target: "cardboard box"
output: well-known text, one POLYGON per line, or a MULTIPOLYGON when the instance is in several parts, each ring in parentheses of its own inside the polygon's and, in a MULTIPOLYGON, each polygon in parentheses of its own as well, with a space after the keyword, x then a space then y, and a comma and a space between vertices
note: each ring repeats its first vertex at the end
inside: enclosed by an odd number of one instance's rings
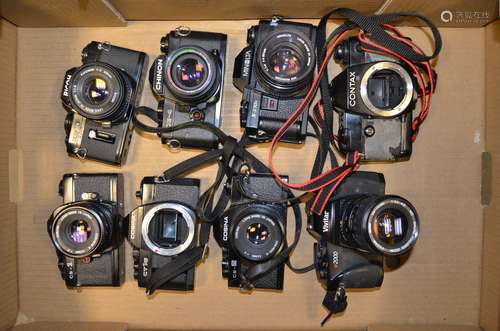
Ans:
MULTIPOLYGON (((66 156, 63 125, 65 113, 58 99, 65 69, 80 65, 80 51, 90 40, 101 40, 147 52, 151 59, 159 55, 159 38, 181 24, 195 29, 227 33, 229 37, 223 115, 223 129, 234 136, 240 136, 238 106, 242 95, 232 86, 231 77, 234 57, 245 45, 246 29, 259 18, 282 12, 289 18, 306 18, 313 22, 331 7, 348 6, 366 12, 381 12, 417 9, 440 25, 444 46, 437 62, 439 81, 430 116, 422 129, 410 161, 394 164, 361 166, 366 169, 385 173, 389 192, 407 197, 416 207, 422 219, 421 237, 408 262, 397 271, 387 273, 382 289, 349 292, 349 307, 345 314, 329 322, 324 328, 337 330, 404 331, 463 331, 500 329, 500 177, 500 116, 498 110, 500 106, 500 26, 496 1, 317 1, 190 1, 129 0, 47 1, 22 0, 0 2, 0 65, 0 331, 66 331, 162 329, 167 330, 320 330, 319 323, 326 313, 321 304, 324 293, 314 274, 296 275, 286 270, 284 293, 256 292, 248 296, 229 289, 220 274, 220 250, 212 239, 209 259, 197 268, 196 288, 193 293, 160 293, 149 299, 132 278, 131 249, 127 247, 127 280, 123 287, 116 289, 103 288, 72 291, 66 289, 57 269, 55 252, 46 233, 46 220, 61 201, 57 194, 57 183, 65 172, 121 171, 125 175, 126 211, 132 210, 138 203, 134 196, 142 177, 156 174, 198 152, 171 153, 153 136, 134 134, 127 163, 120 169, 90 161, 83 162, 66 156), (465 12, 472 13, 467 21, 457 21, 465 12)), ((281 147, 275 160, 281 171, 297 182, 306 179, 307 173, 295 166, 313 158, 316 144, 310 139, 304 147, 281 147)), ((311 263, 313 240, 304 231, 301 242, 291 258, 296 265, 311 263)), ((426 29, 406 27, 402 30, 429 49, 426 29)), ((196 172, 206 188, 215 171, 212 166, 196 172)), ((147 87, 140 103, 154 108, 157 104, 147 87)), ((263 158, 267 152, 265 146, 251 149, 263 158)))

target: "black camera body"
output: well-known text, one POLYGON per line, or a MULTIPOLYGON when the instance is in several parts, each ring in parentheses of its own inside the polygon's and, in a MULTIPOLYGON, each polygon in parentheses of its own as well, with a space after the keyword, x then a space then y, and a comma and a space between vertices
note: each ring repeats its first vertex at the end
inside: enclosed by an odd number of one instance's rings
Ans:
POLYGON ((326 286, 330 290, 342 283, 344 288, 368 288, 377 287, 382 284, 384 271, 383 266, 384 256, 398 256, 405 253, 411 249, 417 241, 419 233, 419 219, 415 208, 406 199, 393 195, 385 195, 385 181, 382 173, 358 171, 350 175, 338 188, 335 195, 322 215, 316 215, 310 218, 310 232, 319 240, 315 247, 315 264, 318 277, 326 286))
POLYGON ((67 151, 70 156, 74 156, 84 159, 92 159, 115 165, 121 165, 126 158, 133 130, 132 114, 139 101, 143 87, 148 60, 146 53, 123 48, 106 43, 92 41, 82 51, 82 66, 69 69, 65 75, 61 95, 62 104, 68 112, 65 120, 66 140, 67 151))
MULTIPOLYGON (((153 274, 159 269, 175 260, 181 254, 187 250, 196 246, 198 239, 198 228, 195 211, 199 197, 199 179, 181 178, 165 182, 161 177, 145 177, 141 183, 141 189, 136 195, 142 199, 142 205, 132 211, 129 215, 129 227, 128 238, 133 247, 134 277, 138 282, 138 286, 146 288, 153 274)), ((194 289, 195 268, 194 267, 162 285, 158 289, 188 291, 194 289)))
MULTIPOLYGON (((236 58, 233 75, 233 83, 243 94, 240 109, 240 124, 250 138, 260 142, 269 141, 290 117, 303 100, 312 83, 316 61, 315 49, 316 29, 313 25, 282 20, 277 17, 272 20, 261 20, 258 25, 251 27, 248 31, 247 41, 249 45, 240 52, 236 58)), ((306 139, 308 114, 306 110, 295 124, 285 134, 282 141, 293 143, 301 143, 306 139)))
MULTIPOLYGON (((178 28, 161 39, 161 51, 165 53, 157 58, 150 70, 150 82, 153 93, 160 99, 158 109, 162 116, 162 127, 167 128, 193 121, 207 122, 217 127, 221 127, 221 115, 227 38, 226 34, 192 31, 187 28, 178 28)), ((207 149, 215 148, 218 144, 217 136, 210 131, 194 127, 190 127, 171 132, 159 134, 162 142, 173 148, 188 147, 207 149)))
POLYGON ((85 286, 120 286, 125 278, 124 265, 124 230, 122 225, 123 217, 123 177, 119 174, 65 174, 59 185, 59 192, 63 199, 63 204, 54 211, 47 223, 47 230, 58 255, 58 266, 62 277, 68 288, 77 288, 85 286))
POLYGON ((346 69, 334 78, 331 83, 330 88, 334 106, 339 113, 339 130, 338 135, 340 139, 339 147, 342 153, 346 154, 350 152, 358 151, 362 159, 368 161, 395 161, 409 158, 412 151, 412 113, 416 105, 417 97, 416 81, 410 68, 405 64, 386 56, 364 51, 357 37, 351 37, 337 46, 334 55, 335 59, 345 65, 346 69))
MULTIPOLYGON (((231 185, 231 206, 214 228, 214 235, 219 245, 222 249, 222 276, 228 279, 228 287, 244 288, 245 284, 243 276, 248 270, 271 259, 284 248, 286 237, 286 229, 287 207, 285 202, 272 203, 259 201, 259 197, 269 200, 282 201, 287 198, 287 194, 270 174, 252 174, 248 175, 240 175, 233 177, 231 185)), ((282 290, 284 281, 284 264, 283 263, 251 283, 254 288, 282 290)))

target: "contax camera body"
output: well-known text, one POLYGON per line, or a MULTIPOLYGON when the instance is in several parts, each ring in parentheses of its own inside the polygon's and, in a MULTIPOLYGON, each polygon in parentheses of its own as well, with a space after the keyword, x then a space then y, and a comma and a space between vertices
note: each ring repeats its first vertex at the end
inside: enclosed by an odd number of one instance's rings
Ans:
POLYGON ((386 56, 367 52, 362 49, 362 45, 356 37, 351 37, 336 47, 334 55, 335 59, 345 65, 346 69, 332 80, 330 88, 333 103, 339 113, 339 130, 338 135, 340 139, 339 147, 342 153, 346 154, 350 152, 358 151, 362 159, 368 161, 395 161, 409 158, 412 151, 412 114, 417 100, 416 83, 411 70, 403 63, 386 56))
POLYGON ((284 281, 284 264, 282 263, 252 282, 250 287, 245 276, 250 270, 270 260, 283 249, 286 238, 286 226, 287 208, 285 203, 270 203, 259 201, 259 196, 269 200, 282 200, 287 198, 287 194, 277 183, 272 175, 266 174, 238 175, 232 179, 231 188, 231 206, 214 228, 214 235, 222 250, 222 276, 228 278, 228 287, 271 289, 282 290, 284 281))
POLYGON ((401 197, 393 195, 385 195, 385 181, 383 175, 379 173, 358 171, 352 174, 341 184, 323 214, 313 216, 309 230, 319 241, 314 246, 315 265, 319 279, 329 291, 334 291, 339 287, 346 288, 371 288, 381 286, 384 274, 384 256, 397 256, 405 253, 411 249, 417 241, 419 233, 419 220, 416 210, 408 201, 401 197))
MULTIPOLYGON (((196 246, 198 238, 198 228, 195 211, 199 196, 199 187, 200 183, 198 179, 184 178, 175 179, 165 183, 161 177, 146 177, 142 180, 141 189, 136 195, 142 199, 142 205, 131 212, 129 216, 129 228, 128 239, 133 246, 134 276, 140 287, 146 288, 153 274, 176 259, 181 254, 187 250, 196 246)), ((162 285, 158 289, 190 291, 194 289, 195 268, 193 267, 162 285)))
MULTIPOLYGON (((233 83, 243 94, 240 109, 240 124, 250 138, 260 142, 269 141, 290 117, 305 97, 312 83, 316 61, 315 51, 316 27, 308 24, 285 21, 275 17, 272 21, 261 20, 258 25, 251 27, 248 31, 247 41, 249 45, 240 52, 235 61, 233 77, 233 83)), ((285 134, 282 141, 294 143, 301 143, 306 139, 308 112, 304 112, 295 124, 285 134)))
POLYGON ((63 198, 63 204, 54 211, 47 223, 47 230, 58 255, 58 266, 64 281, 69 288, 76 288, 84 286, 120 286, 124 280, 124 230, 122 225, 123 217, 123 179, 121 174, 66 174, 60 182, 60 194, 63 198))
POLYGON ((61 96, 62 102, 68 113, 65 120, 66 140, 67 151, 69 155, 85 159, 92 159, 120 166, 125 160, 133 131, 132 114, 139 101, 143 86, 148 59, 145 53, 115 46, 110 44, 93 41, 82 50, 82 66, 68 70, 64 78, 61 96))
MULTIPOLYGON (((150 71, 150 81, 153 92, 160 100, 158 108, 162 115, 162 127, 167 128, 192 121, 203 121, 220 128, 227 38, 225 34, 194 31, 181 27, 162 38, 161 43, 161 50, 164 54, 156 59, 150 71)), ((211 131, 193 127, 160 134, 162 142, 173 148, 188 147, 207 149, 218 147, 218 139, 211 131)))

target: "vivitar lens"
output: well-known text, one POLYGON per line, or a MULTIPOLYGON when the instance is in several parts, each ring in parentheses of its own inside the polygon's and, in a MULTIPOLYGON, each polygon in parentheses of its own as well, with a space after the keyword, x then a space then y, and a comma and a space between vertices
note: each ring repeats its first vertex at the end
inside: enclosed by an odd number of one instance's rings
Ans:
POLYGON ((178 255, 187 249, 191 244, 195 237, 195 216, 194 211, 181 204, 175 203, 160 203, 148 210, 145 215, 142 224, 142 239, 150 250, 160 255, 167 256, 178 255))
POLYGON ((388 195, 386 196, 367 196, 352 200, 348 205, 342 221, 341 230, 345 240, 349 241, 353 245, 365 250, 374 250, 386 255, 399 255, 407 251, 413 247, 417 240, 419 235, 419 219, 416 210, 407 200, 398 196, 388 195))
POLYGON ((166 70, 166 84, 171 93, 181 100, 188 102, 198 102, 207 100, 211 97, 218 91, 221 80, 220 66, 216 62, 214 55, 199 47, 193 46, 183 47, 177 49, 170 54, 167 59, 166 70))
POLYGON ((103 63, 92 63, 81 67, 74 73, 71 82, 69 98, 73 107, 80 115, 93 120, 106 120, 113 121, 126 115, 132 92, 130 78, 125 74, 116 69, 110 65, 103 63))
POLYGON ((282 95, 289 95, 302 90, 311 82, 313 75, 315 63, 315 56, 314 49, 310 41, 305 37, 295 32, 279 32, 272 34, 261 43, 260 43, 257 49, 257 74, 260 81, 274 93, 282 95))
POLYGON ((260 262, 267 260, 275 256, 281 247, 283 242, 283 236, 284 230, 281 225, 282 223, 276 218, 280 216, 265 208, 259 208, 249 207, 234 218, 234 225, 230 240, 236 251, 244 258, 251 261, 260 262))
POLYGON ((52 238, 55 245, 63 254, 71 257, 80 258, 92 255, 98 253, 107 248, 107 245, 111 242, 112 222, 111 207, 101 204, 91 203, 74 206, 70 206, 57 214, 52 229, 52 238))

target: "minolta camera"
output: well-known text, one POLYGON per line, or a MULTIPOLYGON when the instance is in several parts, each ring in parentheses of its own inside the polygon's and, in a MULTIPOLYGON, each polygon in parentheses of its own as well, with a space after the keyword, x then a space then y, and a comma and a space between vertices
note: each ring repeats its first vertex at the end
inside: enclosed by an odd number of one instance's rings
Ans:
MULTIPOLYGON (((308 24, 285 21, 276 17, 271 20, 261 20, 258 25, 252 27, 248 30, 247 41, 249 45, 240 52, 235 61, 233 77, 233 83, 243 94, 240 109, 240 124, 250 138, 256 141, 269 141, 290 117, 305 97, 312 83, 316 61, 315 51, 316 27, 308 24)), ((302 143, 306 139, 308 114, 307 110, 287 132, 281 141, 296 143, 302 143)))
POLYGON ((120 165, 125 161, 133 130, 132 114, 139 101, 144 82, 148 59, 145 53, 123 48, 106 43, 93 41, 82 50, 82 66, 68 70, 65 75, 61 97, 63 105, 68 112, 65 122, 67 154, 84 159, 92 159, 116 165, 120 165))
MULTIPOLYGON (((221 113, 227 38, 226 34, 193 31, 185 27, 180 27, 161 38, 161 50, 164 54, 157 58, 150 70, 150 81, 153 92, 160 100, 158 108, 163 128, 168 128, 191 121, 207 122, 217 127, 221 127, 221 113)), ((218 144, 217 136, 208 130, 196 127, 189 127, 167 133, 160 133, 161 142, 172 148, 188 147, 206 149, 215 148, 218 144)))
POLYGON ((399 256, 409 251, 415 244, 419 235, 419 218, 415 209, 410 202, 401 197, 393 195, 385 195, 385 181, 382 173, 358 171, 352 174, 339 186, 335 193, 335 197, 330 201, 322 215, 314 215, 309 219, 313 222, 309 226, 310 232, 319 240, 315 247, 315 265, 319 279, 325 286, 327 290, 336 294, 341 287, 343 292, 347 288, 372 288, 381 286, 384 274, 384 257, 390 257, 399 256))
MULTIPOLYGON (((200 183, 198 179, 186 178, 175 179, 165 183, 161 177, 146 177, 142 180, 141 189, 136 195, 142 199, 142 205, 131 212, 129 216, 129 227, 128 238, 133 247, 134 275, 140 287, 147 288, 152 276, 163 267, 173 262, 184 252, 197 245, 198 237, 198 227, 195 210, 199 197, 199 187, 200 183)), ((195 268, 193 267, 157 288, 167 290, 176 290, 189 291, 194 289, 195 268)))
POLYGON ((416 86, 416 82, 411 70, 405 64, 387 56, 366 52, 362 48, 358 38, 351 37, 337 46, 334 53, 335 59, 346 66, 345 70, 331 81, 330 90, 334 106, 339 113, 339 130, 338 135, 340 139, 339 148, 343 154, 358 151, 362 159, 368 161, 393 161, 410 158, 412 150, 412 114, 418 97, 416 86))
POLYGON ((63 199, 63 204, 54 211, 47 223, 48 234, 56 250, 60 273, 68 288, 78 288, 84 286, 120 286, 124 280, 124 229, 122 225, 123 217, 123 179, 121 174, 65 174, 60 183, 59 192, 63 199))
POLYGON ((278 254, 285 247, 287 208, 285 201, 287 194, 275 180, 273 176, 268 174, 250 174, 233 176, 231 187, 231 205, 214 228, 214 235, 222 250, 222 276, 228 279, 228 286, 249 289, 253 288, 282 290, 284 279, 284 264, 282 263, 249 284, 247 277, 248 273, 259 265, 267 262, 278 254), (273 201, 279 201, 275 203, 265 202, 262 200, 273 201))

